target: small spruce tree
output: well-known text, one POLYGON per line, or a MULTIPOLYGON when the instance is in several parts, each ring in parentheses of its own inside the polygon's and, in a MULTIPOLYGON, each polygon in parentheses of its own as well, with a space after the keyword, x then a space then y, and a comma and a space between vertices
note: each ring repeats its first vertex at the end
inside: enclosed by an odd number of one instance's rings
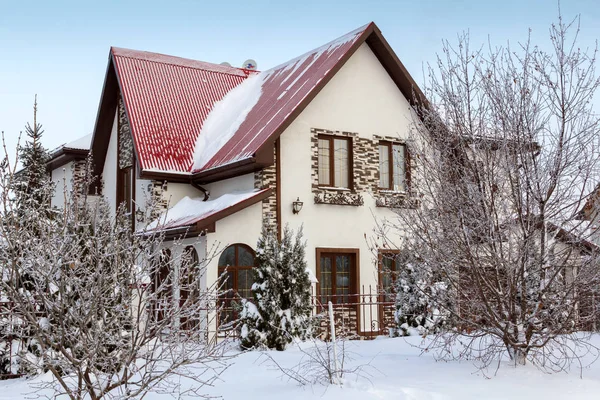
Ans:
MULTIPOLYGON (((23 168, 20 173, 16 175, 13 187, 15 204, 15 210, 19 218, 27 217, 29 210, 33 208, 39 209, 50 202, 53 192, 52 183, 47 168, 47 163, 49 159, 48 151, 42 145, 41 140, 43 133, 42 125, 37 122, 37 98, 34 103, 33 125, 27 123, 25 127, 25 131, 27 138, 25 145, 18 147, 18 156, 23 168)), ((49 206, 42 209, 49 210, 49 206)))
POLYGON ((278 241, 274 233, 264 227, 257 245, 257 266, 255 270, 255 282, 252 287, 254 302, 244 301, 241 316, 241 347, 247 349, 259 347, 282 350, 295 338, 305 339, 312 334, 310 291, 311 283, 306 269, 305 252, 305 244, 302 239, 302 231, 301 227, 294 238, 292 232, 287 226, 284 230, 283 240, 278 241))

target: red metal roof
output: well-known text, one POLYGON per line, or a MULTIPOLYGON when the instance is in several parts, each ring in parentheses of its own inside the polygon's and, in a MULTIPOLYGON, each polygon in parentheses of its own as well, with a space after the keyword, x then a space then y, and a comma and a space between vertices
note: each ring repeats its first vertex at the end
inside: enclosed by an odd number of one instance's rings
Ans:
POLYGON ((157 171, 187 173, 208 170, 253 156, 288 118, 301 103, 334 68, 370 25, 366 25, 304 55, 259 74, 263 80, 260 98, 235 133, 204 166, 194 165, 194 148, 203 124, 216 102, 221 101, 226 94, 245 80, 250 72, 241 69, 153 53, 111 47, 111 52, 128 115, 141 169, 147 171, 157 171))
POLYGON ((353 46, 371 25, 371 23, 353 31, 327 44, 269 70, 260 73, 263 80, 261 96, 229 141, 204 165, 194 165, 194 172, 204 171, 247 158, 252 157, 273 134, 277 129, 328 74, 333 74, 333 69, 353 46))
POLYGON ((142 170, 153 170, 169 172, 189 172, 191 168, 195 143, 203 122, 216 102, 222 99, 227 92, 241 83, 248 75, 241 69, 153 53, 117 48, 112 47, 111 52, 125 103, 140 164, 142 170))

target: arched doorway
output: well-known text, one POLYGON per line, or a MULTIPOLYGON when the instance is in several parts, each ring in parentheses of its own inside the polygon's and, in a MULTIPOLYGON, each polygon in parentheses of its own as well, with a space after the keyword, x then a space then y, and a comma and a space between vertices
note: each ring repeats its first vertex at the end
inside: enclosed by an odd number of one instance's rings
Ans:
POLYGON ((231 326, 231 323, 237 319, 240 305, 241 298, 252 299, 252 293, 251 289, 254 282, 254 278, 252 269, 255 264, 255 253, 249 246, 242 244, 233 244, 225 249, 220 256, 218 264, 218 270, 219 276, 223 279, 221 288, 220 303, 221 308, 219 316, 219 325, 222 329, 226 329, 231 326))
POLYGON ((200 315, 200 311, 198 307, 198 303, 200 291, 199 272, 199 259, 198 254, 194 246, 187 246, 183 251, 181 258, 180 275, 180 286, 179 295, 180 307, 182 308, 181 325, 182 329, 188 330, 198 326, 200 315))
POLYGON ((171 266, 171 251, 168 249, 162 249, 159 254, 154 260, 153 270, 151 275, 153 292, 155 293, 155 302, 152 315, 156 322, 160 322, 164 319, 168 309, 171 305, 172 297, 171 266))

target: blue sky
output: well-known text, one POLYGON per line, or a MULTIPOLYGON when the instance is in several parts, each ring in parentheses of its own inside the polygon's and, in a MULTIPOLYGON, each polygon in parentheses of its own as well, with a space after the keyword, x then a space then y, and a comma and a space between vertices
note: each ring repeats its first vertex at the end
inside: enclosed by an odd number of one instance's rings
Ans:
MULTIPOLYGON (((433 0, 356 0, 334 1, 319 0, 289 1, 277 0, 217 1, 192 0, 66 1, 0 0, 0 131, 4 131, 9 149, 13 148, 17 137, 26 122, 31 120, 34 94, 38 95, 39 110, 38 119, 45 127, 44 145, 50 149, 93 131, 110 45, 157 52, 217 63, 227 61, 236 67, 249 57, 257 60, 259 69, 266 69, 299 55, 374 20, 386 38, 418 83, 423 83, 423 66, 435 60, 443 39, 453 40, 459 32, 469 30, 473 44, 485 43, 489 35, 493 43, 514 42, 525 39, 529 27, 536 42, 547 42, 548 25, 557 19, 557 2, 553 0, 457 0, 453 1, 433 0)), ((593 0, 562 0, 561 6, 564 17, 569 18, 581 14, 581 46, 593 46, 600 33, 600 6, 593 0)))

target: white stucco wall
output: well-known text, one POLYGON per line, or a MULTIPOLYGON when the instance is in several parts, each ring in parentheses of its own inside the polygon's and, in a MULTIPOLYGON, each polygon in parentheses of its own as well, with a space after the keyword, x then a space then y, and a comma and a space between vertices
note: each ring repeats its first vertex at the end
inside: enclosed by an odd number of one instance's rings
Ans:
POLYGON ((113 213, 116 211, 116 200, 117 178, 117 155, 118 149, 117 118, 118 116, 116 112, 113 122, 109 144, 102 174, 103 185, 102 194, 107 200, 113 213))
POLYGON ((224 194, 233 192, 234 191, 246 191, 254 189, 254 174, 250 173, 245 175, 216 182, 206 185, 205 187, 210 193, 210 198, 215 198, 219 197, 224 194))
POLYGON ((54 194, 51 200, 51 206, 54 207, 63 208, 66 199, 69 195, 72 188, 73 168, 73 162, 69 162, 62 166, 53 170, 51 176, 52 181, 55 185, 55 189, 54 194))
POLYGON ((311 169, 311 127, 338 131, 356 132, 361 137, 373 139, 373 135, 407 138, 410 126, 414 121, 411 116, 409 104, 367 45, 363 44, 332 79, 281 136, 281 163, 282 223, 296 229, 303 224, 307 245, 307 264, 313 272, 316 267, 316 248, 358 248, 360 252, 358 285, 377 285, 376 256, 369 249, 367 241, 373 238, 374 218, 393 218, 394 214, 388 209, 375 206, 375 199, 367 192, 360 193, 364 199, 364 205, 360 207, 317 204, 313 201, 311 169), (302 210, 297 216, 292 213, 292 202, 298 198, 305 203, 302 210))
MULTIPOLYGON (((252 173, 224 180, 202 186, 210 192, 210 199, 216 199, 224 194, 236 191, 243 191, 252 190, 254 187, 254 174, 252 173)), ((192 198, 200 198, 204 196, 202 192, 191 185, 187 183, 168 183, 167 188, 163 193, 163 197, 168 203, 170 208, 179 202, 183 197, 188 196, 192 198)))

